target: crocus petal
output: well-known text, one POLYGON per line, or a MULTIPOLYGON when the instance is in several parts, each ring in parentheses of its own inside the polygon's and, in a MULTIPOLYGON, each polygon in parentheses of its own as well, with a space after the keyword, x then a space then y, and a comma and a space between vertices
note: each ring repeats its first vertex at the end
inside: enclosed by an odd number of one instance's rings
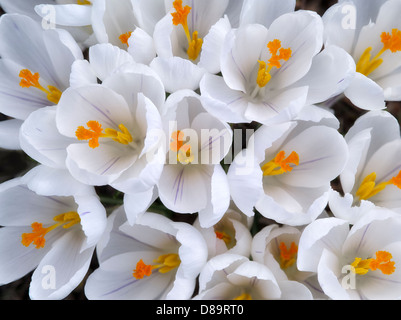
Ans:
POLYGON ((152 61, 150 65, 153 70, 160 76, 167 92, 172 93, 179 90, 186 89, 196 90, 199 86, 199 83, 206 70, 194 64, 190 61, 179 57, 163 58, 159 56, 152 61))
POLYGON ((33 274, 29 292, 30 298, 34 300, 52 299, 59 300, 64 298, 76 288, 83 279, 88 270, 94 250, 94 246, 90 249, 80 252, 82 244, 85 238, 80 231, 75 232, 69 232, 59 239, 56 246, 52 247, 51 249, 42 260, 33 274), (51 276, 56 277, 56 282, 52 283, 51 276), (48 286, 42 285, 48 281, 48 286))
POLYGON ((65 26, 86 26, 91 25, 91 14, 92 10, 91 6, 74 4, 61 4, 55 5, 43 4, 35 6, 35 12, 43 18, 50 12, 54 12, 54 16, 55 18, 54 23, 58 25, 65 26))
POLYGON ((349 232, 349 223, 343 220, 335 218, 325 218, 316 220, 307 226, 300 237, 297 264, 298 270, 305 271, 317 272, 319 261, 322 253, 325 248, 337 253, 341 252, 342 246, 349 232))
POLYGON ((23 122, 20 120, 15 119, 11 119, 9 120, 5 120, 0 122, 0 148, 11 150, 21 150, 21 146, 19 138, 19 132, 21 128, 21 126, 23 122))
POLYGON ((295 0, 287 0, 278 2, 270 0, 245 0, 242 8, 240 18, 240 25, 256 23, 264 25, 267 28, 269 28, 272 22, 280 16, 286 13, 293 12, 295 9, 295 0))
POLYGON ((344 92, 345 96, 350 99, 353 104, 358 107, 364 110, 377 110, 385 108, 384 93, 382 88, 372 80, 365 76, 357 72, 354 78, 350 84, 344 92))
POLYGON ((210 175, 209 170, 203 170, 196 165, 179 165, 169 164, 164 167, 158 186, 160 199, 166 207, 177 212, 184 213, 194 213, 205 208, 209 198, 210 175))
POLYGON ((19 134, 22 148, 29 156, 42 164, 56 168, 65 168, 65 163, 67 155, 66 149, 74 140, 61 135, 57 129, 56 124, 56 109, 53 107, 45 107, 31 113, 29 117, 24 121, 19 134))

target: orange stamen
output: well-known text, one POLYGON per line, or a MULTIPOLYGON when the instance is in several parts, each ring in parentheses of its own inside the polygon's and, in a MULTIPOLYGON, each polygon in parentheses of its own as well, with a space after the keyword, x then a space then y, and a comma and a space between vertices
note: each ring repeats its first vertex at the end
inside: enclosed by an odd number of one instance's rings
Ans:
POLYGON ((122 43, 127 45, 129 48, 129 43, 128 43, 130 36, 131 38, 132 31, 130 32, 128 32, 120 35, 119 38, 122 43))
POLYGON ((31 70, 26 69, 22 69, 19 74, 19 76, 21 80, 19 85, 24 88, 28 88, 33 87, 38 89, 42 91, 47 95, 47 99, 51 102, 57 105, 61 97, 62 93, 60 90, 53 86, 48 85, 48 89, 45 89, 39 82, 40 75, 37 73, 32 74, 31 70))
POLYGON ((296 261, 296 257, 298 250, 298 246, 294 243, 296 242, 292 242, 289 249, 287 247, 285 243, 281 242, 279 246, 280 252, 280 265, 282 269, 285 269, 293 265, 296 261))
POLYGON ((287 172, 291 172, 293 169, 292 165, 298 166, 299 164, 299 156, 294 150, 286 159, 285 157, 285 153, 284 151, 280 151, 276 156, 274 159, 262 166, 263 175, 265 176, 270 175, 279 175, 287 172))

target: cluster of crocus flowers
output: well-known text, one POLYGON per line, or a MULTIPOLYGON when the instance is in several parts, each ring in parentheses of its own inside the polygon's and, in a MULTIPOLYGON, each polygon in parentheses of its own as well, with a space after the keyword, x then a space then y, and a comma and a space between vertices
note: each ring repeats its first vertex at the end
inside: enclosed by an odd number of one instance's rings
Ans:
POLYGON ((234 300, 241 304, 243 300, 401 299, 401 140, 399 119, 385 103, 401 101, 401 0, 340 0, 321 14, 311 10, 299 10, 295 0, 70 0, 24 1, 0 0, 4 13, 0 18, 0 111, 5 120, 0 121, 0 149, 18 151, 31 160, 27 171, 0 184, 0 286, 30 277, 29 294, 30 299, 64 299, 79 289, 91 300, 234 300), (353 122, 341 118, 353 106, 353 122))

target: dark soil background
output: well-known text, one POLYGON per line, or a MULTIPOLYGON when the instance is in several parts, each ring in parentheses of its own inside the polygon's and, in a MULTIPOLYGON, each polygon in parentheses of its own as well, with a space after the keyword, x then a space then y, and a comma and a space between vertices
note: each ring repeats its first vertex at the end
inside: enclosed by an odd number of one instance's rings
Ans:
MULTIPOLYGON (((36 162, 29 158, 26 154, 21 151, 10 151, 0 149, 0 183, 21 175, 36 165, 36 162)), ((21 279, 7 285, 0 286, 0 300, 29 300, 29 295, 28 293, 31 273, 21 279)), ((346 100, 341 100, 333 108, 341 124, 340 132, 345 133, 352 126, 354 121, 365 112, 354 107, 346 100)), ((326 1, 318 0, 297 0, 297 9, 301 9, 312 10, 322 15, 330 6, 337 2, 333 0, 326 1)), ((83 289, 85 280, 64 300, 86 300, 83 289)), ((387 111, 391 112, 400 122, 401 118, 401 103, 388 103, 387 111)), ((98 266, 95 257, 90 268, 88 275, 98 266)), ((108 193, 113 194, 114 191, 107 188, 100 188, 98 192, 108 193)), ((8 118, 0 113, 0 122, 8 118)), ((0 7, 0 16, 3 12, 0 7)))

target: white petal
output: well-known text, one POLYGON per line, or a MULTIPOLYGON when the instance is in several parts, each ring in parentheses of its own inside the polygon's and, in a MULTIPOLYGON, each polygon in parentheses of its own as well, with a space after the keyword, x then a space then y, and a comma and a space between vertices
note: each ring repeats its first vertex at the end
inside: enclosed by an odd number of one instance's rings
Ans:
POLYGON ((88 60, 75 60, 71 67, 70 81, 70 85, 71 87, 75 87, 82 86, 90 84, 97 84, 97 77, 88 60))
POLYGON ((294 167, 291 173, 283 175, 277 178, 284 183, 293 186, 300 187, 304 186, 311 187, 317 187, 322 186, 336 178, 342 171, 348 159, 348 149, 344 138, 339 134, 337 130, 323 126, 314 126, 305 130, 289 141, 284 144, 282 148, 288 156, 292 151, 298 152, 300 158, 298 166, 294 167), (333 148, 327 149, 328 142, 333 148))
POLYGON ((186 89, 196 90, 199 86, 199 83, 206 70, 194 64, 190 61, 179 57, 175 57, 167 58, 157 57, 152 61, 150 65, 153 70, 160 76, 167 92, 172 93, 179 90, 186 89))
POLYGON ((26 247, 21 244, 21 237, 22 233, 29 232, 32 230, 28 227, 4 227, 0 229, 0 271, 0 284, 5 284, 10 283, 24 276, 33 270, 39 263, 50 247, 48 246, 39 250, 35 248, 35 246, 26 247))
POLYGON ((343 286, 342 286, 339 278, 343 278, 340 273, 342 267, 340 264, 339 258, 332 252, 326 249, 324 249, 321 255, 318 267, 318 277, 319 283, 325 294, 327 294, 331 299, 336 300, 347 300, 350 298, 347 292, 343 286))
POLYGON ((21 78, 19 78, 19 72, 25 68, 9 59, 4 58, 0 60, 0 111, 6 115, 15 118, 25 120, 30 113, 38 109, 53 104, 47 100, 46 95, 41 91, 34 88, 24 88, 19 85, 21 78))
POLYGON ((164 167, 158 186, 160 199, 167 208, 180 213, 194 213, 205 208, 207 205, 209 197, 211 176, 210 170, 205 170, 199 165, 193 165, 169 164, 164 167))
POLYGON ((43 4, 35 6, 35 12, 43 18, 49 18, 47 16, 50 12, 54 13, 55 17, 53 22, 58 25, 65 26, 84 26, 91 25, 91 16, 92 8, 91 6, 74 4, 61 4, 55 5, 43 4))
POLYGON ((108 43, 106 44, 98 44, 90 47, 89 52, 89 58, 90 64, 97 77, 102 81, 103 81, 117 71, 118 69, 127 64, 133 64, 135 63, 132 57, 125 51, 108 43))
POLYGON ((21 127, 20 136, 21 146, 25 153, 40 163, 55 168, 65 168, 65 163, 67 155, 66 149, 74 140, 61 135, 57 129, 56 124, 56 109, 53 107, 45 107, 31 113, 31 115, 26 119, 21 127))
POLYGON ((95 185, 110 184, 116 179, 136 161, 137 157, 136 153, 124 151, 117 143, 104 143, 95 149, 90 149, 87 144, 71 144, 67 149, 67 167, 75 178, 81 182, 91 184, 95 182, 95 185), (82 175, 81 170, 89 174, 89 176, 82 175), (90 176, 96 180, 91 182, 90 176))
POLYGON ((355 73, 355 62, 351 56, 341 48, 334 46, 328 46, 313 59, 311 68, 304 78, 296 83, 297 86, 307 85, 309 86, 308 97, 306 104, 311 104, 323 102, 342 93, 346 89, 355 73))
POLYGON ((113 128, 117 130, 119 125, 123 124, 129 129, 134 127, 131 113, 126 101, 119 95, 110 89, 100 85, 92 85, 83 87, 67 89, 63 94, 58 105, 56 119, 57 127, 62 135, 73 138, 77 138, 75 132, 79 126, 86 126, 87 121, 95 120, 99 122, 103 128, 113 128))
POLYGON ((248 106, 248 102, 244 93, 240 91, 233 90, 229 88, 222 77, 209 74, 205 74, 200 83, 200 87, 202 99, 204 102, 205 109, 214 116, 226 122, 234 123, 249 122, 244 116, 245 111, 248 106))
POLYGON ((241 12, 240 21, 240 25, 255 23, 261 24, 268 28, 269 28, 272 22, 280 16, 286 13, 291 12, 295 10, 295 0, 287 0, 278 2, 273 0, 245 0, 241 12))
POLYGON ((224 42, 221 59, 221 71, 226 83, 231 89, 246 92, 248 85, 249 78, 266 47, 266 39, 268 32, 264 26, 255 24, 251 24, 232 31, 228 33, 224 42))
POLYGON ((25 174, 22 180, 30 189, 35 191, 37 194, 50 197, 55 195, 64 197, 83 195, 92 196, 96 193, 93 187, 83 184, 74 179, 66 169, 61 169, 53 168, 42 165, 38 165, 25 174))
POLYGON ((29 292, 30 298, 34 300, 54 299, 59 300, 64 298, 69 294, 80 284, 88 270, 94 250, 94 246, 90 249, 80 252, 84 237, 79 231, 77 232, 67 232, 56 244, 42 260, 33 274, 29 292), (55 276, 56 281, 53 283, 50 277, 55 276), (49 275, 52 271, 54 273, 49 275))
POLYGON ((138 193, 124 194, 124 206, 127 217, 130 224, 134 225, 138 216, 139 216, 149 209, 153 202, 157 199, 158 195, 156 188, 152 188, 144 192, 138 193))
POLYGON ((210 73, 215 74, 220 71, 220 55, 225 37, 231 28, 230 22, 227 17, 221 19, 214 25, 213 25, 209 32, 205 37, 203 42, 199 65, 204 68, 210 73))
POLYGON ((314 221, 305 228, 300 238, 297 262, 298 270, 315 272, 317 271, 320 258, 323 251, 327 249, 335 253, 340 253, 344 242, 349 232, 349 223, 343 220, 335 218, 322 218, 314 221))
POLYGON ((204 209, 199 212, 199 219, 201 227, 206 228, 210 227, 216 224, 223 216, 226 212, 229 206, 230 202, 230 196, 228 180, 225 172, 220 165, 215 165, 211 179, 211 193, 210 206, 204 209))
POLYGON ((19 132, 23 123, 21 120, 13 119, 9 119, 11 120, 5 120, 0 122, 0 148, 11 150, 21 150, 21 146, 19 136, 19 132))
POLYGON ((144 65, 149 65, 154 58, 156 57, 156 53, 154 45, 153 38, 146 32, 140 28, 136 28, 131 35, 128 41, 129 46, 128 49, 129 54, 133 57, 136 62, 146 64, 144 65))
POLYGON ((353 104, 359 108, 366 110, 377 110, 385 108, 384 93, 382 88, 372 80, 361 74, 357 72, 352 82, 344 92, 345 96, 350 99, 353 104))

